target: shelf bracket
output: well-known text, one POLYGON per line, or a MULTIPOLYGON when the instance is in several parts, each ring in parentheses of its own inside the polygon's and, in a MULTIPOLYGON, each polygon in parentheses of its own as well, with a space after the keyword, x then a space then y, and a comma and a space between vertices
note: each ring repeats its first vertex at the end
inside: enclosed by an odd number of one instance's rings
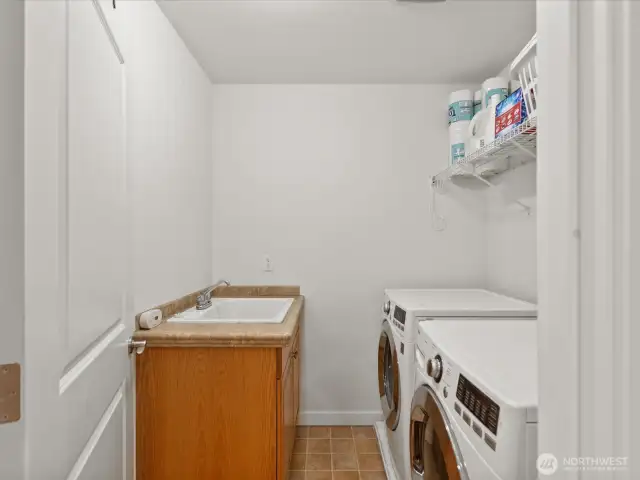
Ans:
POLYGON ((486 185, 490 187, 495 187, 495 185, 480 175, 479 175, 475 172, 475 168, 474 167, 474 171, 470 172, 471 175, 478 180, 486 185))
MULTIPOLYGON (((496 186, 485 178, 473 171, 474 172, 470 172, 472 176, 486 185, 495 188, 496 186)), ((513 200, 513 202, 522 208, 528 216, 531 215, 531 207, 528 206, 518 200, 513 200)))
POLYGON ((432 189, 437 190, 442 190, 444 187, 444 181, 442 180, 436 180, 438 179, 434 176, 432 176, 431 179, 431 185, 432 189))
POLYGON ((536 154, 527 148, 521 145, 516 141, 512 139, 509 142, 516 147, 522 152, 529 156, 530 157, 535 160, 537 158, 536 154))
POLYGON ((514 204, 515 203, 523 209, 527 216, 530 216, 532 211, 530 207, 517 200, 514 200, 514 204))

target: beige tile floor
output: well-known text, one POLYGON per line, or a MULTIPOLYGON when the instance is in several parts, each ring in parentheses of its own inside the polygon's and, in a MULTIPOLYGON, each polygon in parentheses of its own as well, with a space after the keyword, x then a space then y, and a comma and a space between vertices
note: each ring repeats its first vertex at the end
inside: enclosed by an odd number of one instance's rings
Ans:
POLYGON ((290 470, 290 480, 387 480, 373 427, 350 426, 328 427, 310 426, 298 426, 296 434, 296 440, 290 470))

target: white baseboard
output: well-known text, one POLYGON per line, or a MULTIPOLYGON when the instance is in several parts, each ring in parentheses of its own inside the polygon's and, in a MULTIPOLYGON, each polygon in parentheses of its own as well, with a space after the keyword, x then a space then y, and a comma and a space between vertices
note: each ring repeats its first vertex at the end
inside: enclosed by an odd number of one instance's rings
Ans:
POLYGON ((367 426, 373 425, 378 421, 382 420, 382 411, 307 411, 299 413, 298 420, 298 425, 313 425, 328 426, 333 425, 338 426, 342 425, 367 426))

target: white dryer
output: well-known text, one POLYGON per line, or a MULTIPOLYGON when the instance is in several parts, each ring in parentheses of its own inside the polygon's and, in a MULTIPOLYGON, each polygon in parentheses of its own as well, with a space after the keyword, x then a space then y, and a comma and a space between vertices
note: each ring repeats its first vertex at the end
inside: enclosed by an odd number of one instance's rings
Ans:
POLYGON ((388 477, 403 480, 410 478, 409 428, 409 417, 414 384, 415 368, 415 343, 419 323, 440 320, 465 319, 485 320, 489 318, 512 318, 516 317, 528 320, 535 320, 538 308, 533 304, 480 289, 387 289, 385 293, 385 298, 378 351, 378 385, 384 419, 384 424, 376 427, 380 441, 388 477))
POLYGON ((536 322, 488 320, 484 322, 461 321, 424 323, 420 325, 416 351, 416 378, 411 409, 410 432, 411 480, 534 480, 536 476, 537 436, 537 335, 536 322))

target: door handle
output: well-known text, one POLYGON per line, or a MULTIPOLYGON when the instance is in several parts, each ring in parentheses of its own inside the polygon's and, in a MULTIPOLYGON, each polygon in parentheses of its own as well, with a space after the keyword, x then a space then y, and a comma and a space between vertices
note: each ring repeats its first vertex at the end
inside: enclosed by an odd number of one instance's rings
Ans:
POLYGON ((134 340, 132 336, 127 340, 128 352, 130 356, 135 350, 135 354, 139 355, 143 353, 146 347, 146 340, 134 340))

